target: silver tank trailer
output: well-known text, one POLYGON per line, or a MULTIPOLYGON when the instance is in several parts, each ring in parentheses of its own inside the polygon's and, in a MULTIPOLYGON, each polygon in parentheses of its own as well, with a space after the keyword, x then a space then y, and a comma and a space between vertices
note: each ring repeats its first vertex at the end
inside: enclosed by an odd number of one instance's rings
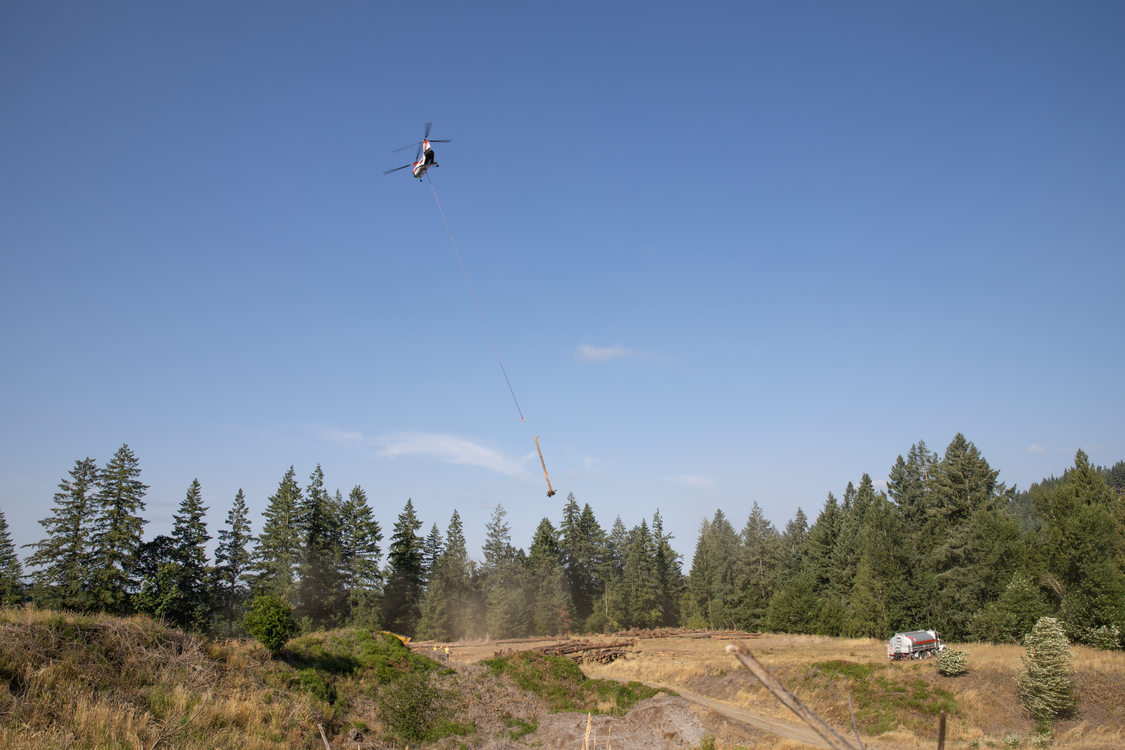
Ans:
POLYGON ((911 658, 916 659, 935 655, 946 648, 934 630, 921 630, 900 633, 896 633, 888 642, 887 651, 888 658, 894 660, 911 658))

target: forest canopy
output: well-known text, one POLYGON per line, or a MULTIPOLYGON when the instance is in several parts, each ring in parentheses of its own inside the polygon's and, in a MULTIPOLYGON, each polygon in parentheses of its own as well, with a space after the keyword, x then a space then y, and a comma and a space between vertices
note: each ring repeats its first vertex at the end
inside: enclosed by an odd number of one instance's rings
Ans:
POLYGON ((139 460, 125 444, 103 467, 91 458, 79 459, 59 483, 40 541, 23 545, 32 550, 23 565, 0 512, 0 603, 30 602, 50 608, 159 616, 186 629, 223 634, 241 634, 244 615, 255 598, 268 596, 289 604, 304 631, 358 623, 436 641, 488 635, 494 638, 659 627, 717 628, 884 638, 901 629, 935 628, 948 640, 1020 641, 1043 615, 1058 618, 1071 641, 1120 649, 1125 614, 1125 461, 1103 469, 1078 450, 1072 467, 1021 492, 1005 486, 974 444, 958 433, 940 456, 920 441, 893 461, 884 492, 865 473, 838 498, 830 492, 813 521, 799 507, 783 529, 775 528, 755 501, 738 529, 722 509, 703 519, 687 574, 657 509, 629 529, 619 516, 605 528, 590 506, 569 495, 557 524, 543 517, 526 548, 515 546, 503 507, 497 504, 488 522, 480 561, 468 554, 460 516, 455 510, 444 528, 423 523, 409 498, 385 536, 362 487, 329 493, 319 464, 302 487, 293 466, 284 473, 254 532, 245 498, 239 490, 208 554, 209 533, 199 480, 192 480, 173 518, 171 533, 144 540, 145 492, 139 460))

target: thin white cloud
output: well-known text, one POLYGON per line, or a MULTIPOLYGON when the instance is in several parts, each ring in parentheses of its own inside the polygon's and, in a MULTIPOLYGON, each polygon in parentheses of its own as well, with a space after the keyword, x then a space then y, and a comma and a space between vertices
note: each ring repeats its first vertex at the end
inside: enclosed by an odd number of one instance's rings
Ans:
POLYGON ((473 466, 488 469, 507 476, 524 479, 529 476, 524 467, 529 455, 517 459, 459 436, 441 433, 404 432, 377 437, 372 442, 377 448, 379 455, 393 459, 405 456, 420 456, 433 458, 446 463, 473 466))
POLYGON ((696 488, 709 489, 713 488, 717 482, 716 478, 690 474, 675 474, 663 478, 666 482, 682 484, 696 488))
POLYGON ((579 360, 589 362, 603 362, 612 360, 629 358, 641 356, 640 352, 625 347, 619 344, 607 347, 600 347, 582 343, 576 347, 576 355, 579 360))

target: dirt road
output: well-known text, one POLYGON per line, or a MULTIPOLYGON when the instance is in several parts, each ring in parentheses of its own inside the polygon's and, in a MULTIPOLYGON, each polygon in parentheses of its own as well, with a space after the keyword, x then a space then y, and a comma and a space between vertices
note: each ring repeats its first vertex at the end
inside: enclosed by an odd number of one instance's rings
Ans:
POLYGON ((727 718, 782 737, 805 743, 812 746, 826 748, 831 747, 811 729, 806 726, 787 723, 756 713, 737 708, 680 687, 655 683, 644 683, 652 687, 673 690, 680 696, 689 701, 714 710, 727 718))

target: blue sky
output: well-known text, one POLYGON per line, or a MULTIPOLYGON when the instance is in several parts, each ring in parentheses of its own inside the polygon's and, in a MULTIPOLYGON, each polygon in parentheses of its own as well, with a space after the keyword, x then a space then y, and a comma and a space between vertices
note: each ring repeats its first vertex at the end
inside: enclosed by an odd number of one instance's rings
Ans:
POLYGON ((756 500, 779 528, 801 507, 813 520, 826 497, 867 472, 879 482, 918 439, 939 452, 962 431, 1008 483, 1022 487, 1066 468, 1080 447, 1101 465, 1125 458, 1122 327, 1125 322, 1125 5, 1013 1, 932 3, 427 3, 117 3, 5 3, 0 14, 0 503, 18 545, 38 540, 56 485, 83 456, 104 463, 123 442, 138 454, 148 490, 148 535, 165 532, 193 477, 201 480, 213 535, 241 486, 260 525, 260 512, 290 464, 304 481, 318 462, 331 489, 364 486, 387 533, 409 496, 427 527, 459 509, 476 556, 491 509, 500 502, 521 547, 544 514, 557 523, 568 492, 591 505, 606 528, 618 514, 631 527, 659 507, 689 564, 700 521, 721 507, 739 528, 756 500), (390 150, 419 138, 428 120, 439 143, 432 182, 527 422, 521 423, 428 184, 383 171, 407 161, 390 150), (532 437, 538 435, 557 495, 548 501, 532 437))

